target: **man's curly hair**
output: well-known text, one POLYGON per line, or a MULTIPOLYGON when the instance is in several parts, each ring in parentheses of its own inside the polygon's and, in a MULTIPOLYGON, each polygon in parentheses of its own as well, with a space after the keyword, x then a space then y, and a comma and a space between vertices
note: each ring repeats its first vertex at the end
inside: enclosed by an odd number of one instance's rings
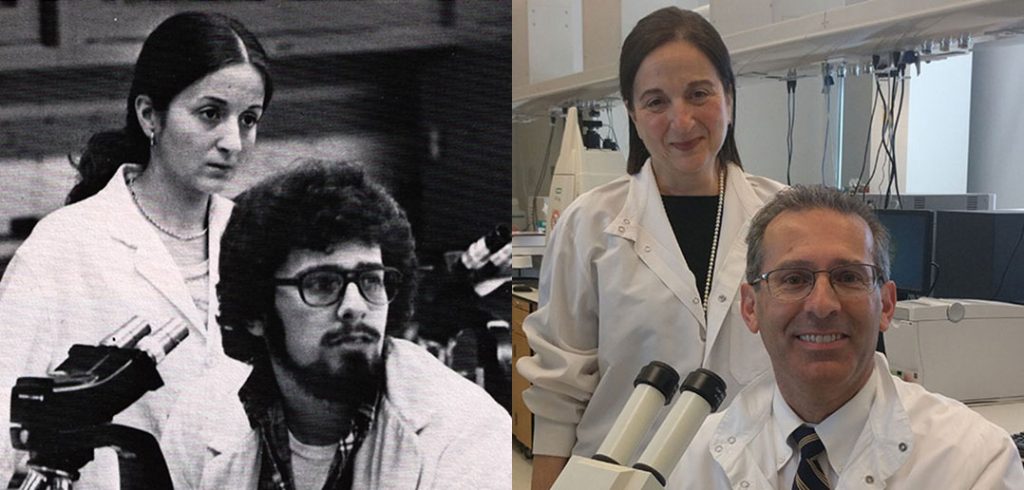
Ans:
MULTIPOLYGON (((349 242, 380 246, 384 265, 397 268, 405 279, 389 309, 386 332, 394 336, 412 315, 413 299, 417 286, 415 244, 406 215, 384 188, 372 180, 359 164, 306 159, 286 171, 266 178, 237 197, 233 212, 222 239, 217 293, 220 304, 219 323, 222 329, 224 351, 231 357, 248 363, 267 354, 264 340, 249 333, 248 326, 260 321, 266 328, 282 328, 275 307, 274 275, 293 250, 304 249, 327 253, 334 247, 349 242)), ((269 338, 281 338, 281 332, 272 332, 269 338)))

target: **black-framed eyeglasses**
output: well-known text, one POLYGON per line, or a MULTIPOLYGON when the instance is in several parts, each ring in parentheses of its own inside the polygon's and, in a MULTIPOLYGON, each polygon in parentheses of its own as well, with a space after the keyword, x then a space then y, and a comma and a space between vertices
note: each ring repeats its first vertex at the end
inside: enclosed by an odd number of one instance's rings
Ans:
POLYGON ((818 274, 827 273, 832 287, 838 296, 848 298, 863 296, 876 288, 881 280, 881 268, 871 264, 861 264, 857 263, 838 266, 827 270, 813 270, 802 268, 782 268, 764 273, 749 283, 754 286, 764 281, 770 294, 779 301, 788 302, 799 301, 809 296, 815 285, 818 274))
POLYGON ((388 267, 368 268, 353 270, 329 269, 320 269, 308 271, 293 278, 274 278, 274 284, 278 286, 295 286, 299 288, 300 297, 307 305, 317 307, 332 305, 340 300, 349 283, 354 281, 362 297, 369 303, 380 306, 389 304, 395 297, 402 282, 402 274, 396 269, 388 267))

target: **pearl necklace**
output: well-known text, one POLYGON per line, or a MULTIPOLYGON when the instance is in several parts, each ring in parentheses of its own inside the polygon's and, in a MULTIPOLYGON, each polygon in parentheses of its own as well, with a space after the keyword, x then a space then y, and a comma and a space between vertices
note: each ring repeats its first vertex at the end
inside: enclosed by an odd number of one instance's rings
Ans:
POLYGON ((724 169, 720 173, 718 195, 718 203, 712 244, 708 269, 702 304, 705 315, 707 317, 708 304, 711 287, 713 270, 714 268, 723 211, 724 195, 726 172, 724 169))
MULTIPOLYGON (((179 235, 162 226, 148 214, 139 201, 134 189, 134 178, 128 182, 128 188, 134 203, 146 220, 161 232, 171 237, 180 241, 192 241, 207 235, 209 228, 207 224, 200 232, 192 235, 179 235)), ((209 210, 209 199, 207 205, 207 213, 209 210)))

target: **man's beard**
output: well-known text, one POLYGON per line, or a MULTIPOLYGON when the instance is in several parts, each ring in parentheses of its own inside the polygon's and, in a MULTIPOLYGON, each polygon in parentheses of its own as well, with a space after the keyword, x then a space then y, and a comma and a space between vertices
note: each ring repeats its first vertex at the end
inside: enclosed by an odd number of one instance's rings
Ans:
MULTIPOLYGON (((270 356, 276 364, 282 367, 298 386, 315 398, 327 401, 338 402, 354 407, 373 402, 381 386, 384 370, 384 363, 381 354, 369 354, 361 350, 341 352, 338 370, 333 370, 330 363, 323 359, 318 359, 309 365, 300 365, 286 352, 283 325, 277 320, 277 330, 265 338, 270 356)), ((354 327, 365 333, 375 335, 374 340, 379 339, 380 334, 368 326, 361 325, 354 327)), ((325 342, 329 335, 325 335, 325 342)))

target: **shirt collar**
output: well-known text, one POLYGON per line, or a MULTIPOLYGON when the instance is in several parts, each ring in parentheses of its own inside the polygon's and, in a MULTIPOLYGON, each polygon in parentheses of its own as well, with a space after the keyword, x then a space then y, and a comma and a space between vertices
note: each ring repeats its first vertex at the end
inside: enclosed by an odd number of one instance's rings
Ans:
POLYGON ((871 374, 865 384, 857 394, 845 404, 816 426, 815 430, 822 441, 829 456, 829 461, 838 474, 842 472, 867 421, 874 398, 878 381, 876 373, 873 369, 871 374))
POLYGON ((784 400, 776 384, 773 390, 772 410, 775 429, 774 435, 777 449, 776 470, 780 470, 793 457, 797 454, 796 449, 789 446, 788 438, 793 431, 801 425, 805 424, 814 428, 826 449, 829 463, 837 474, 842 472, 867 421, 875 395, 878 380, 874 370, 868 380, 858 393, 845 404, 818 424, 807 423, 800 418, 784 400))
POLYGON ((776 382, 773 387, 772 410, 772 419, 774 423, 775 432, 774 436, 776 451, 776 471, 780 471, 797 452, 789 446, 788 439, 791 433, 801 425, 805 423, 792 409, 785 401, 776 382))

